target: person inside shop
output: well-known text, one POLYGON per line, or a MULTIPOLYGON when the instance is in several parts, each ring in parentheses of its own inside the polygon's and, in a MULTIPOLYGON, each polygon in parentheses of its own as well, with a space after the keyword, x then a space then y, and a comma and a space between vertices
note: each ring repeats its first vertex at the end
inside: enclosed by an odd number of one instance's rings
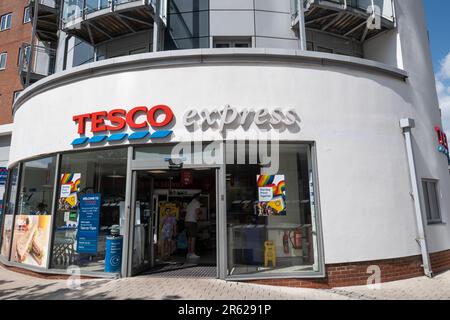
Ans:
POLYGON ((48 211, 46 209, 47 205, 45 203, 41 202, 37 205, 36 210, 37 208, 37 210, 35 214, 38 215, 48 215, 48 211))
POLYGON ((186 211, 185 223, 185 227, 187 232, 188 244, 188 248, 187 259, 196 259, 201 258, 195 254, 195 249, 197 234, 198 225, 197 222, 199 217, 201 213, 201 204, 199 200, 201 194, 196 194, 187 206, 186 211))
POLYGON ((165 216, 162 222, 162 229, 161 231, 162 235, 163 253, 163 257, 169 258, 172 253, 172 245, 175 238, 177 232, 176 227, 177 223, 176 218, 173 212, 170 208, 166 208, 165 216))

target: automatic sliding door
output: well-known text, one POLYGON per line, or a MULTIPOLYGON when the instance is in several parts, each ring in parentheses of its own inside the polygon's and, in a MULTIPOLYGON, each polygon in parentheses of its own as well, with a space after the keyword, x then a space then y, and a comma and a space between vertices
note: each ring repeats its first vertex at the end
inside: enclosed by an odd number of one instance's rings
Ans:
POLYGON ((133 235, 132 252, 131 256, 132 262, 132 274, 135 275, 149 268, 153 267, 154 263, 153 241, 154 229, 154 213, 153 206, 154 202, 153 197, 153 177, 143 172, 133 172, 132 212, 133 235))

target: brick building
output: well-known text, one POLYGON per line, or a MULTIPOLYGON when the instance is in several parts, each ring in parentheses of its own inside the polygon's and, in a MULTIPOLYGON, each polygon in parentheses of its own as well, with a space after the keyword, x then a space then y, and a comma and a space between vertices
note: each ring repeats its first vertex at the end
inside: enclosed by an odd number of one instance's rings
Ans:
MULTIPOLYGON (((19 74, 19 58, 22 45, 31 42, 32 26, 30 18, 30 12, 28 6, 29 0, 17 0, 11 1, 1 0, 0 3, 0 169, 6 167, 9 153, 9 147, 11 142, 12 120, 12 105, 17 94, 19 94, 23 87, 19 74)), ((4 189, 4 181, 0 176, 0 208, 3 197, 4 189)))

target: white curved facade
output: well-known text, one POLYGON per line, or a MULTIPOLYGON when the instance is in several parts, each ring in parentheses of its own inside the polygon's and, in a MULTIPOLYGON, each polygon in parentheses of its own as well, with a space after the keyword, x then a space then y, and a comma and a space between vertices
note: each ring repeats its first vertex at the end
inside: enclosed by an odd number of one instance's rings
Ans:
MULTIPOLYGON (((295 110, 300 120, 298 130, 286 130, 278 134, 280 142, 313 142, 315 153, 320 237, 319 242, 325 265, 368 262, 422 255, 417 241, 418 233, 416 210, 412 196, 412 183, 404 135, 399 124, 402 119, 409 118, 415 120, 415 128, 411 129, 415 163, 429 255, 450 250, 450 207, 448 158, 439 151, 435 127, 442 127, 428 45, 422 1, 396 0, 395 5, 396 28, 366 41, 363 45, 366 59, 298 50, 253 48, 243 49, 198 49, 176 52, 148 53, 96 62, 57 73, 29 87, 15 104, 14 125, 10 156, 10 166, 29 159, 79 150, 105 148, 115 144, 74 147, 70 144, 78 136, 72 116, 117 108, 129 110, 137 106, 169 105, 174 113, 173 135, 166 142, 209 140, 222 140, 223 136, 215 129, 191 131, 183 125, 183 118, 189 109, 198 110, 220 108, 229 105, 239 110, 246 108, 295 110), (442 221, 438 224, 428 224, 421 179, 437 180, 439 205, 442 221)), ((227 139, 258 136, 260 130, 254 124, 246 130, 240 127, 231 132, 227 139)), ((133 133, 133 129, 127 128, 122 133, 133 133)))

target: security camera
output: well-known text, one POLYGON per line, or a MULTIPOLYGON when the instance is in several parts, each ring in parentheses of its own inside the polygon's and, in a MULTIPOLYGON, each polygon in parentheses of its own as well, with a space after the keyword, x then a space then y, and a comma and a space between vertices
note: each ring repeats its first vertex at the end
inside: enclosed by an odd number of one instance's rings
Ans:
POLYGON ((169 169, 177 170, 182 169, 183 165, 183 163, 182 159, 168 159, 169 165, 169 169))

